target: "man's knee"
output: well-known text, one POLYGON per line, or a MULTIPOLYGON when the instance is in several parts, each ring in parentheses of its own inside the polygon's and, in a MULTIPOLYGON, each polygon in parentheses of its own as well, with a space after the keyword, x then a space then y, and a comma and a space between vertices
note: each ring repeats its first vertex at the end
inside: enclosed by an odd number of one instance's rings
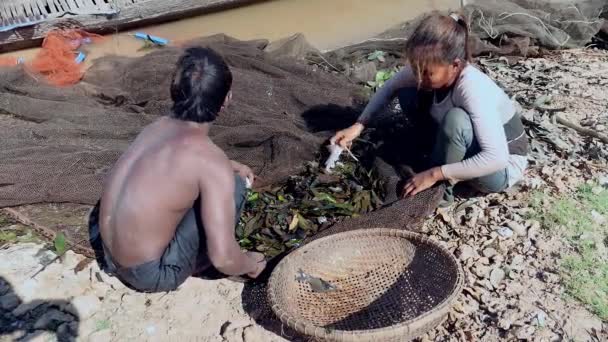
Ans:
POLYGON ((472 132, 473 128, 471 120, 469 114, 464 110, 460 108, 456 107, 449 110, 446 114, 440 126, 441 133, 447 138, 451 140, 463 138, 466 140, 470 140, 472 137, 472 132))

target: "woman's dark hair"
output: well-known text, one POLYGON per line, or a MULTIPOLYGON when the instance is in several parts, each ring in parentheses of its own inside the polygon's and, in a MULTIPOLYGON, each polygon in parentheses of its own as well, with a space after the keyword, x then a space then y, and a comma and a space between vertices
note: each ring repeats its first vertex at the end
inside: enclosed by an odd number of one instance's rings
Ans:
POLYGON ((171 96, 173 103, 171 117, 182 120, 200 123, 211 122, 215 120, 219 113, 231 88, 232 82, 232 75, 227 65, 221 56, 210 48, 189 48, 178 62, 171 86, 171 96))
POLYGON ((439 64, 450 64, 458 59, 464 62, 470 61, 469 40, 469 28, 466 20, 461 14, 455 13, 449 15, 445 15, 435 12, 424 19, 415 30, 407 42, 405 51, 407 60, 418 75, 419 76, 428 65, 439 64))

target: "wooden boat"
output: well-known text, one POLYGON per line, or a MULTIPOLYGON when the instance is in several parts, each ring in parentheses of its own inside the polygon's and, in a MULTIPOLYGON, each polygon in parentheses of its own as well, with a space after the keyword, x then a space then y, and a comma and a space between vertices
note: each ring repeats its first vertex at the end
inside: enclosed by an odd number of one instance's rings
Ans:
POLYGON ((42 40, 49 31, 59 27, 80 27, 89 32, 104 34, 120 31, 146 25, 154 24, 241 6, 262 0, 1 0, 0 5, 0 52, 7 52, 27 48, 39 46, 42 40))

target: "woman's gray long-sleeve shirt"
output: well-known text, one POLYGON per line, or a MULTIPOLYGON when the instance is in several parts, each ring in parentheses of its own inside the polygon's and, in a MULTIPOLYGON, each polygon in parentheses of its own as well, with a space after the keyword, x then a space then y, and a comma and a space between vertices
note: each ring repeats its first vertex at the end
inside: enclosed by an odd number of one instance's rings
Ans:
MULTIPOLYGON (((469 64, 464 68, 449 94, 440 102, 433 100, 430 114, 437 123, 441 123, 446 113, 454 107, 462 108, 470 115, 475 137, 481 148, 481 152, 469 158, 457 163, 442 166, 442 172, 447 179, 455 181, 469 180, 491 174, 508 167, 510 186, 520 180, 527 165, 527 157, 518 155, 510 155, 506 136, 503 125, 511 120, 517 111, 514 103, 498 85, 486 75, 475 67, 469 64)), ((411 67, 407 66, 387 82, 373 97, 360 117, 358 121, 364 124, 368 122, 387 105, 393 100, 399 89, 413 87, 417 87, 417 81, 411 67)))

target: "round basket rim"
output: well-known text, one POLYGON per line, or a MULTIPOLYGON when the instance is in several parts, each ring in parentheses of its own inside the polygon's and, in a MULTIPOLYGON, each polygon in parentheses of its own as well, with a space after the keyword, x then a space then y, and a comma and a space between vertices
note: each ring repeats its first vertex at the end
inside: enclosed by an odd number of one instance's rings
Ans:
POLYGON ((272 273, 268 283, 268 295, 272 310, 283 323, 301 333, 319 338, 334 339, 342 340, 348 337, 357 337, 376 338, 400 336, 407 336, 431 322, 443 321, 443 317, 448 314, 455 299, 461 294, 464 284, 464 275, 462 267, 454 255, 444 246, 424 235, 410 231, 391 228, 369 228, 337 233, 312 241, 293 252, 298 253, 339 236, 343 237, 347 235, 358 236, 391 236, 420 242, 431 246, 445 255, 456 267, 457 278, 450 294, 430 310, 412 319, 387 327, 365 330, 347 330, 329 329, 314 325, 309 321, 296 318, 290 315, 277 304, 275 292, 279 270, 285 265, 290 255, 281 260, 272 273))

